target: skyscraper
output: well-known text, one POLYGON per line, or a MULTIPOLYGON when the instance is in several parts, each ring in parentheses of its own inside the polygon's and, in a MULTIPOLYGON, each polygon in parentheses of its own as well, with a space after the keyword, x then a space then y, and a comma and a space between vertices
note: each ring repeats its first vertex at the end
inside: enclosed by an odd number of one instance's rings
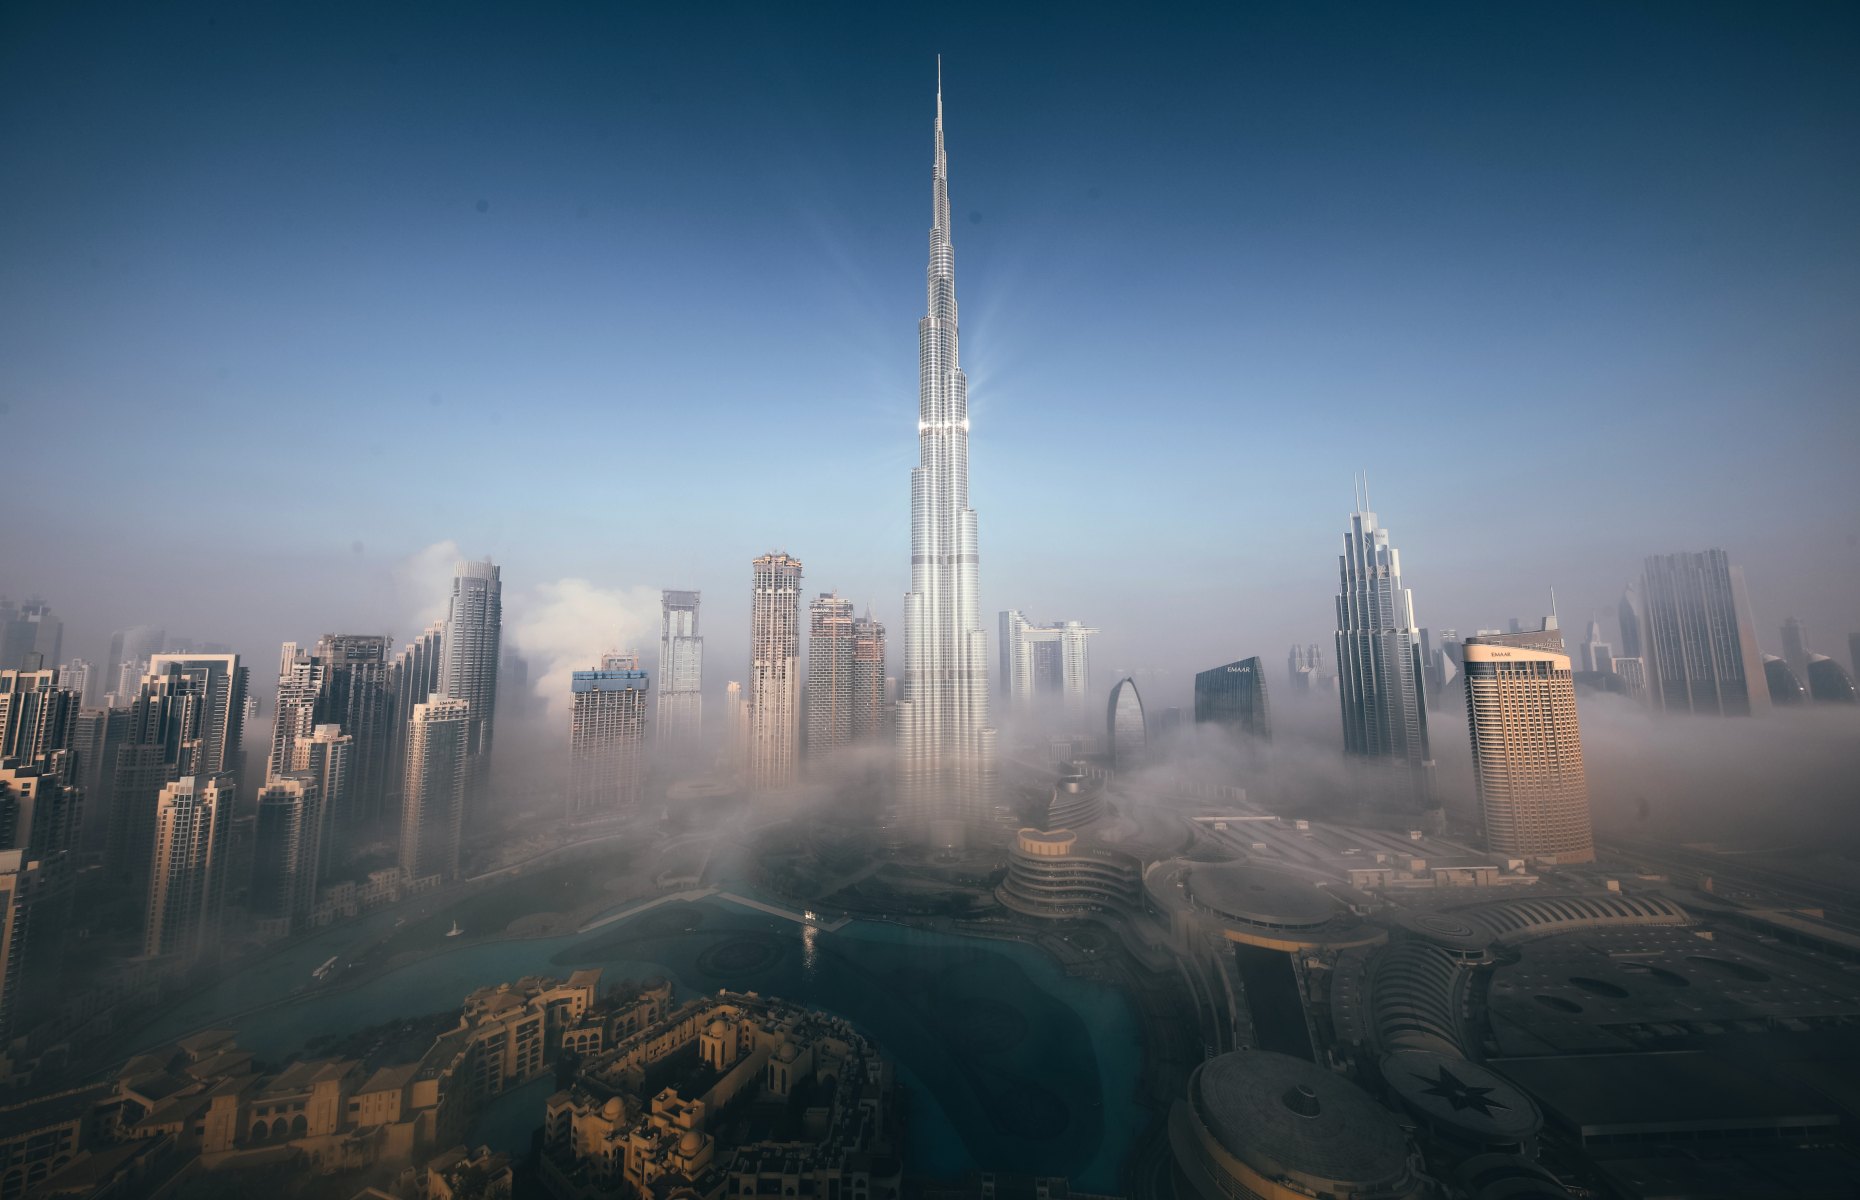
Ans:
POLYGON ((467 753, 470 785, 480 790, 487 775, 493 740, 501 641, 501 570, 488 559, 457 564, 441 648, 440 693, 469 705, 467 753))
POLYGON ((141 678, 147 673, 149 660, 163 649, 166 635, 164 629, 148 626, 137 626, 112 634, 109 657, 100 686, 105 692, 115 696, 117 706, 126 706, 137 694, 141 678))
POLYGON ((1806 682, 1810 655, 1805 627, 1800 620, 1792 616, 1785 619, 1781 627, 1782 656, 1797 679, 1806 682))
POLYGON ((855 741, 873 739, 888 732, 886 686, 886 630, 869 613, 855 621, 853 631, 853 677, 851 710, 852 736, 855 741))
POLYGON ((727 681, 725 691, 726 717, 725 762, 728 770, 734 773, 744 773, 748 770, 749 714, 746 691, 740 681, 727 681))
POLYGON ((149 880, 143 953, 152 956, 174 955, 193 960, 217 944, 225 893, 229 835, 234 799, 234 783, 230 774, 188 775, 167 784, 160 792, 155 817, 153 865, 149 880))
POLYGON ((1366 498, 1352 516, 1340 560, 1340 589, 1336 601, 1337 622, 1336 647, 1344 747, 1349 754, 1401 764, 1411 771, 1417 802, 1432 808, 1431 769, 1420 646, 1411 593, 1403 584, 1399 554, 1373 512, 1367 510, 1366 498))
POLYGON ((655 742, 664 751, 681 755, 693 752, 702 741, 702 667, 703 645, 699 624, 700 592, 668 589, 662 591, 662 620, 655 742))
POLYGON ((1579 649, 1581 670, 1591 673, 1612 673, 1613 646, 1603 640, 1599 623, 1591 619, 1584 642, 1579 649))
POLYGON ((800 733, 799 597, 803 563, 785 553, 773 552, 754 559, 751 640, 752 661, 747 699, 749 778, 758 790, 777 789, 793 782, 797 771, 800 733))
MULTIPOLYGON (((56 669, 26 670, 0 669, 0 760, 15 759, 26 765, 41 765, 49 769, 65 769, 49 760, 53 754, 72 748, 81 701, 79 694, 64 687, 56 669)), ((74 777, 66 781, 75 784, 79 781, 74 777)))
POLYGON ((1196 674, 1194 682, 1194 719, 1197 725, 1208 725, 1226 732, 1266 740, 1271 738, 1270 714, 1263 664, 1259 658, 1253 657, 1213 668, 1196 674))
POLYGON ((314 902, 316 885, 321 874, 319 858, 321 818, 314 785, 300 778, 278 777, 268 781, 257 796, 252 879, 247 901, 271 936, 284 936, 301 927, 314 902))
POLYGON ((569 809, 572 816, 625 811, 638 805, 643 790, 645 734, 649 681, 646 673, 638 668, 638 655, 605 655, 598 670, 572 672, 571 683, 572 704, 569 809))
POLYGON ((1618 607, 1618 622, 1621 657, 1644 659, 1646 654, 1644 632, 1645 620, 1641 584, 1637 582, 1626 585, 1618 607))
POLYGON ((965 375, 961 369, 939 63, 934 135, 933 224, 930 231, 926 314, 920 323, 920 409, 918 427, 920 463, 912 472, 911 586, 904 603, 904 665, 898 709, 898 819, 904 836, 944 847, 962 844, 965 828, 991 816, 993 805, 995 741, 988 714, 987 635, 980 618, 977 518, 969 503, 969 422, 965 375))
POLYGON ((93 693, 96 673, 89 661, 82 659, 72 659, 59 667, 59 678, 61 686, 75 693, 79 698, 80 705, 88 702, 93 693))
POLYGON ((400 813, 412 716, 414 707, 440 691, 444 622, 430 626, 404 648, 391 664, 388 677, 390 690, 393 696, 387 756, 387 813, 400 813))
POLYGON ((16 606, 0 601, 0 669, 26 669, 33 670, 56 667, 62 660, 62 622, 47 605, 36 600, 23 605, 16 606))
POLYGON ((447 881, 457 876, 467 790, 472 719, 470 702, 436 694, 414 706, 410 722, 402 797, 400 867, 410 881, 436 876, 447 881))
POLYGON ((44 993, 42 963, 56 953, 61 931, 53 914, 64 907, 59 901, 68 898, 68 877, 61 863, 49 860, 37 851, 22 849, 0 850, 0 1044, 8 1044, 28 989, 44 993))
POLYGON ((316 809, 316 848, 317 884, 337 877, 354 849, 357 818, 353 801, 357 756, 354 737, 336 723, 315 725, 309 737, 296 740, 287 777, 299 780, 313 793, 316 809))
POLYGON ((1559 863, 1587 863, 1595 858, 1587 788, 1570 660, 1540 632, 1470 637, 1465 644, 1467 706, 1474 770, 1488 850, 1524 857, 1553 857, 1559 863))
POLYGON ((344 827, 380 819, 386 812, 391 778, 402 765, 392 757, 396 720, 405 721, 406 712, 396 712, 391 660, 392 639, 388 635, 324 634, 316 644, 313 656, 321 662, 324 679, 315 713, 317 725, 336 724, 353 740, 346 790, 340 813, 344 827))
POLYGON ((267 780, 278 777, 289 769, 294 741, 300 737, 308 737, 316 722, 317 704, 324 685, 323 663, 293 642, 285 642, 282 646, 272 739, 267 759, 265 776, 267 780))
POLYGON ((1044 700, 1058 702, 1069 715, 1078 716, 1086 711, 1090 694, 1089 638, 1100 631, 1075 620, 1043 625, 1032 623, 1018 609, 1000 613, 1001 687, 1009 707, 1025 710, 1044 700))
POLYGON ((1144 710, 1134 679, 1127 677, 1117 683, 1111 691, 1107 707, 1107 747, 1111 764, 1115 769, 1126 770, 1141 764, 1147 752, 1148 733, 1144 710))
POLYGON ((806 719, 805 754, 812 759, 821 759, 846 746, 853 737, 854 672, 855 668, 854 608, 852 602, 833 593, 821 593, 810 604, 805 703, 806 719))
POLYGON ((1724 550, 1648 557, 1641 594, 1648 673, 1655 702, 1664 710, 1731 716, 1764 712, 1769 706, 1768 690, 1740 569, 1731 565, 1724 550))
POLYGON ((1766 654, 1762 656, 1768 694, 1773 705, 1787 706, 1805 703, 1808 697, 1806 686, 1790 667, 1786 660, 1779 656, 1766 654))
POLYGON ((1294 644, 1288 654, 1288 677, 1294 690, 1301 692, 1327 689, 1334 679, 1325 669, 1322 648, 1316 644, 1302 646, 1294 644))
POLYGON ((191 773, 206 776, 238 773, 241 763, 248 674, 235 653, 164 653, 151 656, 149 671, 152 677, 175 671, 198 681, 196 688, 204 706, 198 732, 201 744, 200 758, 191 773))

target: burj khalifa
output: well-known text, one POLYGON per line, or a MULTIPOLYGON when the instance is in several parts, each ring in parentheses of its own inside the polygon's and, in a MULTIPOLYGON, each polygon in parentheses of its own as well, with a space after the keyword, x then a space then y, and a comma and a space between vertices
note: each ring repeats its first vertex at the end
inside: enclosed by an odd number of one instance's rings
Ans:
POLYGON ((920 322, 920 406, 918 428, 920 463, 911 473, 911 585, 904 606, 904 659, 897 714, 898 758, 896 832, 906 839, 940 848, 961 847, 969 830, 993 818, 995 731, 988 725, 987 636, 980 619, 977 514, 968 504, 969 423, 965 377, 960 364, 939 60, 934 138, 933 223, 930 231, 926 314, 920 322))

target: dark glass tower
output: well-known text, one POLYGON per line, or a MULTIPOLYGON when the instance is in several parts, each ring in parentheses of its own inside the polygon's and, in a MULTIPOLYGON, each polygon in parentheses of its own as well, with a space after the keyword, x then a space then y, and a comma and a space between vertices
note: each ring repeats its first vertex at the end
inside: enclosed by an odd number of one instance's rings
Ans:
POLYGON ((1271 734, 1267 687, 1261 660, 1257 656, 1197 673, 1194 684, 1194 718, 1197 725, 1211 725, 1224 731, 1270 741, 1271 734))

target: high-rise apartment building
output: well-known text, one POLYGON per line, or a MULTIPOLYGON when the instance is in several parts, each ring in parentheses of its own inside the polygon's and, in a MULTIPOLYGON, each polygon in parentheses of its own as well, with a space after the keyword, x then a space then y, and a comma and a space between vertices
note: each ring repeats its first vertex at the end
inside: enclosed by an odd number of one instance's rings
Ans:
POLYGON ((751 669, 747 699, 748 717, 748 762, 750 782, 759 790, 777 789, 793 783, 797 772, 800 735, 800 669, 799 602, 802 562, 784 553, 773 552, 754 559, 751 640, 751 669))
POLYGON ((144 953, 152 957, 170 955, 195 959, 217 945, 225 894, 230 829, 234 800, 234 780, 230 774, 186 775, 165 785, 159 794, 154 823, 153 861, 148 885, 144 953))
POLYGON ((396 710, 391 658, 392 640, 388 635, 323 634, 312 655, 321 663, 324 679, 316 711, 317 725, 336 724, 353 740, 344 810, 350 824, 378 821, 386 812, 392 779, 402 765, 393 758, 396 720, 404 720, 407 713, 396 710))
POLYGON ((74 786, 67 785, 57 772, 45 766, 13 759, 0 760, 0 849, 32 850, 34 857, 42 858, 77 849, 82 812, 82 793, 74 786))
POLYGON ((886 629, 868 613, 855 621, 853 629, 853 675, 851 708, 852 736, 855 742, 882 737, 890 732, 886 691, 886 629))
POLYGON ((147 674, 149 661, 153 655, 162 651, 165 643, 165 629, 149 626, 136 626, 113 634, 108 658, 100 685, 107 693, 116 697, 116 706, 126 706, 136 697, 142 677, 147 674))
POLYGON ((322 817, 314 783, 302 778, 274 777, 258 793, 253 849, 254 866, 248 897, 249 907, 271 936, 283 936, 301 928, 314 903, 316 885, 322 873, 320 861, 322 817))
POLYGON ((573 672, 571 679, 572 706, 571 723, 569 809, 572 816, 621 812, 637 807, 643 791, 649 681, 646 673, 638 668, 637 654, 605 656, 599 669, 573 672))
POLYGON ((690 755, 702 741, 702 674, 703 640, 700 634, 700 592, 668 589, 662 591, 662 619, 655 741, 661 750, 676 755, 690 755))
POLYGON ((282 646, 272 739, 267 758, 265 779, 276 778, 289 769, 294 742, 297 738, 309 736, 316 723, 318 702, 324 686, 323 663, 293 642, 285 642, 282 646))
POLYGON ((77 695, 81 705, 88 702, 93 693, 96 673, 89 661, 82 659, 72 659, 59 667, 59 680, 61 686, 77 695))
POLYGON ((287 777, 303 782, 313 796, 316 808, 316 863, 319 883, 335 879, 352 855, 360 822, 354 803, 357 754, 356 739, 336 723, 315 725, 309 737, 296 740, 287 777))
POLYGON ((1571 863, 1592 862, 1595 856, 1586 780, 1570 659, 1539 633, 1476 636, 1466 641, 1466 695, 1474 771, 1488 849, 1496 853, 1571 863))
MULTIPOLYGON (((50 769, 67 769, 67 764, 51 762, 51 755, 72 748, 81 701, 80 694, 63 687, 58 671, 52 669, 28 670, 0 669, 0 760, 14 759, 28 765, 38 764, 50 769)), ((66 782, 77 783, 75 776, 66 782)))
POLYGON ((919 465, 912 470, 911 587, 905 597, 903 671, 896 714, 898 758, 897 832, 902 838, 940 846, 962 845, 968 829, 993 818, 995 777, 995 733, 989 721, 987 633, 980 620, 977 516, 969 501, 969 417, 965 376, 960 366, 958 318, 939 67, 934 133, 933 210, 926 284, 926 314, 920 322, 919 465))
POLYGON ((1086 712, 1090 702, 1089 638, 1101 631, 1074 620, 1042 625, 1030 621, 1018 610, 1008 610, 999 615, 1001 687, 1008 706, 1024 712, 1049 701, 1056 701, 1066 714, 1076 717, 1086 712))
POLYGON ((15 1026, 31 992, 46 993, 48 985, 48 961, 56 957, 62 932, 60 919, 69 899, 69 876, 62 861, 50 859, 36 849, 0 849, 0 1046, 9 1043, 16 1031, 15 1026))
POLYGON ((1810 654, 1805 626, 1800 620, 1792 616, 1785 619, 1781 628, 1782 656, 1797 679, 1806 681, 1810 654))
POLYGON ((470 705, 467 750, 470 783, 476 794, 487 776, 493 738, 501 644, 501 570, 488 559, 457 564, 441 648, 440 693, 470 705))
POLYGON ((1637 657, 1631 658, 1617 656, 1611 660, 1612 671, 1621 682, 1626 694, 1633 699, 1644 702, 1648 699, 1648 684, 1644 660, 1637 657))
POLYGON ((435 876, 448 880, 457 877, 468 783, 472 719, 470 702, 435 694, 413 707, 409 728, 402 798, 400 864, 403 874, 412 881, 435 876))
POLYGON ((1399 553, 1364 500, 1351 516, 1343 554, 1339 557, 1340 586, 1336 601, 1337 625, 1336 646, 1343 739, 1348 754, 1400 764, 1411 772, 1416 800, 1423 807, 1433 807, 1429 745, 1419 637, 1410 590, 1404 585, 1399 553))
POLYGON ((1651 690, 1657 705, 1668 711, 1730 716, 1760 713, 1769 707, 1768 692, 1741 570, 1730 564, 1724 550, 1648 557, 1641 592, 1644 620, 1643 632, 1651 690))
POLYGON ((835 593, 821 593, 810 603, 805 702, 805 754, 812 759, 822 759, 847 746, 853 738, 854 673, 855 667, 854 605, 835 593))
POLYGON ((399 812, 404 781, 411 717, 414 707, 440 691, 444 622, 430 626, 404 648, 390 666, 389 683, 393 698, 392 719, 389 730, 387 802, 389 812, 399 812))
POLYGON ((56 667, 62 660, 62 622, 45 603, 35 600, 19 607, 0 600, 0 669, 36 670, 56 667))
POLYGON ((1209 726, 1224 732, 1270 741, 1271 729, 1267 689, 1263 664, 1259 658, 1254 657, 1220 666, 1198 673, 1194 680, 1194 720, 1198 726, 1209 726))
POLYGON ((154 677, 175 671, 193 680, 203 706, 198 732, 202 754, 192 774, 206 775, 237 774, 241 765, 248 673, 235 653, 162 653, 151 656, 149 672, 154 677))

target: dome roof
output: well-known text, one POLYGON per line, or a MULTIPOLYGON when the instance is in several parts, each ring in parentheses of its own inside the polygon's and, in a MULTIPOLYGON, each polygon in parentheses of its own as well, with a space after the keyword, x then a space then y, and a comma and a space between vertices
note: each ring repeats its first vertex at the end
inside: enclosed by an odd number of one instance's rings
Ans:
POLYGON ((679 1143, 679 1149, 682 1154, 689 1156, 698 1152, 703 1147, 703 1135, 696 1130, 690 1130, 684 1134, 679 1143))
POLYGON ((723 1037, 728 1035, 728 1025, 721 1019, 716 1019, 711 1022, 706 1030, 706 1034, 713 1037, 723 1037))
POLYGON ((775 1057, 778 1062, 785 1063, 793 1063, 798 1057, 798 1050, 794 1043, 785 1041, 775 1050, 775 1057))
POLYGON ((602 1109, 602 1116, 609 1120, 617 1120, 624 1114, 624 1105, 622 1099, 616 1096, 608 1099, 602 1109))
POLYGON ((1233 921, 1272 927, 1306 928, 1321 925, 1342 913, 1341 905, 1330 893, 1318 887, 1314 880, 1275 869, 1238 862, 1194 865, 1188 870, 1186 892, 1195 903, 1233 921))
POLYGON ((1394 1116, 1348 1079, 1304 1060, 1272 1052, 1243 1050, 1227 1053, 1204 1063, 1190 1080, 1190 1099, 1197 1116, 1223 1149, 1267 1179, 1286 1176, 1316 1191, 1372 1191, 1402 1183, 1410 1177, 1407 1141, 1394 1116))

